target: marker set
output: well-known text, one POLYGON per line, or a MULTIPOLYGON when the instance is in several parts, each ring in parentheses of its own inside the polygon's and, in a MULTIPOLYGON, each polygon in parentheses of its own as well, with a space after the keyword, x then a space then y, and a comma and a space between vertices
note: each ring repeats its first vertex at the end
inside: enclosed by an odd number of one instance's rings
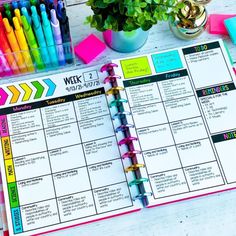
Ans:
POLYGON ((73 64, 73 58, 71 38, 70 35, 69 22, 63 0, 19 0, 17 1, 3 1, 0 7, 0 77, 13 76, 28 73, 43 71, 57 68, 69 64, 73 64))

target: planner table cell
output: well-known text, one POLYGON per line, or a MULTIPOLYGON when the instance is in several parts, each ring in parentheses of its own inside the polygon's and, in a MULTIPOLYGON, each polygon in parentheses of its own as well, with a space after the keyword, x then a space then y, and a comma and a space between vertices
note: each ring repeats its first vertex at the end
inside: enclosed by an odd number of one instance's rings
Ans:
POLYGON ((90 176, 92 188, 98 188, 103 186, 115 184, 120 182, 125 181, 125 176, 123 168, 121 159, 119 157, 119 159, 111 161, 104 162, 93 165, 88 166, 89 176, 90 176), (108 177, 109 175, 109 179, 108 177))
POLYGON ((160 102, 161 102, 161 98, 158 90, 157 83, 149 83, 147 84, 134 86, 126 88, 126 90, 129 102, 131 107, 138 106, 160 102))
POLYGON ((71 169, 85 166, 86 165, 82 145, 80 144, 76 145, 75 145, 67 147, 55 149, 48 151, 48 153, 50 160, 51 168, 53 173, 71 169))
POLYGON ((222 51, 219 44, 218 48, 213 49, 194 53, 186 55, 185 54, 186 61, 190 71, 191 71, 191 76, 195 85, 196 88, 200 88, 221 83, 228 82, 232 79, 230 74, 223 55, 222 56, 222 51), (206 71, 214 71, 214 76, 210 76, 206 71))
POLYGON ((28 179, 20 181, 17 182, 17 186, 20 204, 23 205, 37 202, 49 199, 55 198, 54 185, 53 187, 52 176, 50 175, 46 175, 48 176, 44 176, 33 178, 28 179))
POLYGON ((37 130, 39 131, 34 131, 16 135, 12 136, 11 137, 11 145, 13 154, 13 158, 16 157, 31 154, 36 153, 43 152, 47 150, 45 141, 44 132, 43 130, 37 130))
POLYGON ((169 170, 181 168, 181 165, 177 151, 175 146, 168 146, 170 147, 165 147, 157 149, 155 149, 143 152, 143 156, 145 161, 146 167, 148 174, 152 174, 169 170))
POLYGON ((85 191, 87 192, 78 193, 58 198, 57 199, 59 212, 61 221, 64 222, 68 221, 82 218, 91 216, 96 214, 96 211, 92 193, 91 191, 85 191))
POLYGON ((77 115, 77 120, 79 121, 89 119, 96 117, 97 117, 98 114, 102 116, 105 115, 109 114, 109 110, 107 104, 106 98, 105 95, 99 95, 97 96, 92 97, 84 99, 83 99, 76 101, 74 101, 75 110, 77 115))
POLYGON ((236 128, 235 123, 236 112, 235 105, 232 101, 236 101, 236 89, 230 91, 217 94, 199 98, 201 105, 209 127, 210 131, 211 134, 221 132, 228 130, 234 129, 236 128))
POLYGON ((178 145, 177 146, 178 151, 181 162, 183 166, 189 166, 203 163, 210 162, 216 160, 215 154, 212 146, 209 139, 202 139, 204 140, 200 140, 189 142, 188 142, 178 145))
POLYGON ((190 81, 187 75, 183 77, 181 77, 170 79, 165 80, 158 82, 158 88, 159 86, 161 96, 163 101, 181 98, 181 97, 185 97, 189 96, 194 95, 193 89, 192 89, 190 81))
POLYGON ((47 145, 49 150, 55 149, 68 146, 75 145, 81 143, 81 141, 77 123, 72 123, 70 124, 66 124, 61 126, 57 126, 52 128, 45 129, 45 133, 47 145))
POLYGON ((47 128, 61 125, 75 122, 76 120, 73 104, 72 102, 67 102, 65 103, 59 104, 41 108, 42 118, 44 128, 47 128))
POLYGON ((95 202, 98 213, 102 213, 124 208, 131 206, 132 206, 132 201, 130 195, 129 189, 126 182, 122 183, 121 183, 114 185, 108 186, 96 189, 93 190, 95 202))
POLYGON ((213 162, 203 164, 184 168, 184 170, 189 187, 191 191, 204 189, 207 188, 223 185, 224 184, 222 176, 217 162, 213 160, 213 162))
POLYGON ((162 147, 174 145, 174 142, 169 125, 168 124, 164 124, 164 125, 155 126, 139 129, 138 128, 137 133, 142 150, 148 150, 157 148, 162 147))
POLYGON ((113 128, 110 115, 104 115, 106 116, 102 116, 81 121, 78 122, 81 135, 82 142, 86 142, 90 141, 107 137, 115 135, 114 134, 114 128, 113 128))
POLYGON ((177 144, 206 138, 208 137, 204 123, 202 117, 199 117, 195 118, 189 119, 173 122, 170 124, 175 141, 177 144))
POLYGON ((111 137, 98 140, 87 142, 83 144, 84 151, 86 159, 87 165, 89 165, 101 162, 106 161, 113 159, 119 158, 120 156, 119 150, 117 145, 117 141, 115 137, 115 136, 111 137))
POLYGON ((45 175, 51 174, 50 165, 47 152, 44 152, 40 153, 13 158, 16 178, 17 181, 35 177, 45 175))
POLYGON ((12 135, 29 132, 42 129, 42 123, 39 109, 34 109, 32 110, 25 111, 21 112, 18 112, 7 115, 7 118, 9 130, 10 135, 12 135))
POLYGON ((177 195, 177 194, 189 192, 188 186, 182 169, 176 169, 178 170, 167 171, 162 173, 154 174, 153 174, 149 176, 152 190, 153 190, 154 198, 160 198, 168 196, 177 195))
POLYGON ((181 98, 173 100, 169 100, 164 102, 164 105, 169 122, 171 122, 186 119, 200 116, 201 114, 195 97, 194 96, 190 96, 190 97, 181 98))
POLYGON ((235 163, 236 159, 235 152, 230 151, 232 150, 235 150, 236 143, 236 139, 230 139, 232 140, 227 140, 215 143, 215 145, 217 152, 219 156, 219 159, 223 169, 224 174, 228 183, 231 183, 236 182, 236 176, 235 165, 231 164, 234 163, 235 163))
POLYGON ((87 168, 83 167, 85 168, 79 168, 68 170, 67 170, 53 174, 53 179, 55 187, 56 196, 58 197, 80 192, 85 191, 91 189, 91 187, 87 170, 87 168))
POLYGON ((28 231, 34 229, 41 228, 47 226, 56 224, 60 223, 58 213, 57 207, 56 200, 52 199, 53 200, 44 201, 27 205, 25 206, 21 206, 21 212, 23 227, 24 231, 28 231))
POLYGON ((144 127, 157 125, 167 123, 167 119, 164 108, 162 103, 157 103, 155 104, 149 104, 137 107, 135 107, 131 108, 131 110, 134 121, 136 128, 142 128, 144 127))

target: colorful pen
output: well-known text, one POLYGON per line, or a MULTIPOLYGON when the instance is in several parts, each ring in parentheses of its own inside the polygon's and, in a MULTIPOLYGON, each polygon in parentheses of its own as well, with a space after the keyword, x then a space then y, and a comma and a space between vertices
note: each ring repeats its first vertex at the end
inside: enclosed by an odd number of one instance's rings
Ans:
POLYGON ((42 25, 46 41, 48 48, 49 53, 52 65, 53 66, 58 66, 58 61, 56 49, 54 43, 53 35, 52 32, 51 25, 48 19, 47 14, 46 12, 41 12, 42 20, 42 25))
POLYGON ((21 14, 19 9, 15 9, 14 12, 15 16, 17 17, 20 24, 21 25, 22 25, 21 14))
POLYGON ((22 20, 23 27, 26 37, 27 40, 31 50, 34 59, 36 64, 36 67, 40 70, 45 68, 44 64, 41 57, 40 52, 39 53, 37 42, 35 38, 34 34, 30 25, 25 16, 21 16, 21 20, 22 20))
POLYGON ((32 6, 37 6, 38 5, 38 1, 36 0, 30 0, 31 7, 32 6))
POLYGON ((10 12, 11 8, 11 5, 8 3, 4 3, 3 6, 6 12, 8 9, 10 12))
POLYGON ((19 3, 19 8, 26 7, 28 10, 30 8, 30 4, 29 0, 20 0, 19 3))
POLYGON ((0 57, 1 63, 1 67, 3 71, 3 76, 11 76, 13 74, 11 69, 4 55, 3 54, 3 53, 0 49, 0 57))
POLYGON ((23 30, 19 22, 17 17, 13 17, 13 22, 15 29, 15 34, 21 50, 22 50, 22 54, 26 64, 27 68, 29 72, 33 72, 35 71, 31 56, 29 52, 29 50, 27 42, 25 36, 23 32, 23 30))
POLYGON ((9 45, 3 28, 1 26, 0 29, 0 47, 2 50, 3 54, 5 54, 5 57, 10 67, 14 74, 20 74, 19 68, 18 67, 11 50, 9 45))
POLYGON ((6 35, 12 51, 13 52, 17 63, 19 68, 20 72, 25 73, 27 72, 27 68, 24 61, 23 57, 20 51, 20 47, 19 46, 13 30, 7 18, 5 18, 4 17, 3 22, 5 29, 6 35))
POLYGON ((10 10, 6 10, 5 13, 6 16, 11 24, 12 24, 12 14, 10 10))
MULTIPOLYGON (((40 50, 42 58, 46 67, 50 67, 51 65, 49 54, 48 49, 47 51, 47 46, 43 32, 42 28, 41 23, 39 20, 39 18, 37 13, 38 12, 32 11, 32 18, 34 31, 39 45, 40 46, 40 50)), ((32 5, 31 9, 33 7, 32 5)))
POLYGON ((46 13, 46 9, 45 4, 40 4, 40 10, 41 12, 45 11, 46 13))
POLYGON ((13 9, 15 9, 19 8, 19 6, 18 1, 12 1, 12 5, 13 9))
POLYGON ((59 65, 64 65, 66 64, 65 60, 64 51, 62 43, 62 38, 61 33, 60 26, 59 22, 57 18, 55 9, 51 9, 50 13, 51 17, 51 23, 54 39, 54 41, 57 46, 57 51, 59 63, 59 65))
POLYGON ((71 41, 70 32, 69 22, 68 18, 66 14, 66 10, 67 9, 63 8, 61 10, 61 18, 59 18, 61 28, 61 32, 63 44, 64 50, 66 61, 69 65, 70 64, 74 61, 73 60, 71 45, 71 41))
POLYGON ((32 21, 30 16, 26 7, 22 7, 21 10, 22 15, 24 15, 27 19, 30 25, 31 23, 32 25, 32 21))

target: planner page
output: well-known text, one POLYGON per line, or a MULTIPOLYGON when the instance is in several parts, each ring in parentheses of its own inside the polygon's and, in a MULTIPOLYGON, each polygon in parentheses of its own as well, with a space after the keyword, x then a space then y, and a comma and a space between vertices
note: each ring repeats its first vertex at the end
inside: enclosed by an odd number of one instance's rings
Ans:
POLYGON ((1 137, 0 160, 7 216, 10 235, 33 235, 100 219, 135 211, 141 208, 138 201, 133 203, 132 197, 138 194, 135 189, 129 189, 128 184, 129 180, 125 174, 117 139, 123 137, 117 137, 112 122, 112 114, 108 106, 110 97, 105 95, 106 88, 102 82, 105 76, 94 68, 88 68, 83 70, 75 70, 49 76, 2 85, 0 89, 0 133, 1 137))
POLYGON ((236 99, 235 78, 223 41, 215 41, 206 43, 136 57, 114 60, 118 66, 115 70, 116 74, 121 75, 122 79, 117 81, 119 86, 123 86, 125 90, 121 92, 121 97, 129 101, 123 106, 125 110, 131 112, 131 116, 127 116, 128 122, 136 127, 130 129, 133 137, 138 137, 138 141, 134 142, 135 150, 141 150, 142 154, 137 154, 139 163, 145 164, 145 168, 140 168, 143 178, 150 179, 145 185, 146 192, 153 194, 149 199, 149 206, 158 205, 235 188, 236 184, 236 158, 234 154, 236 149, 236 114, 235 103, 236 99))

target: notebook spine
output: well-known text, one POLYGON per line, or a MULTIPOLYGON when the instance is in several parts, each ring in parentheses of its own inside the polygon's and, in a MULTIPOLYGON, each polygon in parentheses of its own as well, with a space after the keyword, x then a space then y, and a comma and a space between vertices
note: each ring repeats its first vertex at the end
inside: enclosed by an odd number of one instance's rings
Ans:
POLYGON ((125 111, 123 104, 128 102, 127 100, 122 98, 119 92, 125 89, 122 87, 118 86, 117 80, 122 78, 114 73, 114 67, 118 67, 118 65, 113 63, 108 63, 101 67, 101 72, 105 72, 109 75, 104 79, 104 83, 110 83, 111 88, 105 92, 107 96, 113 95, 114 99, 109 105, 111 109, 115 105, 117 108, 117 112, 112 118, 113 120, 120 119, 120 126, 115 127, 115 132, 123 132, 124 138, 118 141, 118 146, 126 145, 128 151, 122 154, 121 158, 123 159, 130 158, 132 164, 124 170, 127 174, 130 170, 134 172, 135 179, 128 183, 131 188, 134 185, 138 187, 139 193, 138 195, 133 197, 134 202, 137 199, 141 199, 144 205, 148 205, 148 198, 146 198, 152 194, 147 192, 146 193, 144 186, 144 182, 146 182, 149 180, 147 178, 143 178, 140 169, 141 168, 145 167, 145 165, 141 163, 138 163, 137 155, 141 154, 141 150, 135 150, 134 143, 139 138, 131 136, 130 129, 134 128, 134 125, 128 123, 127 116, 132 114, 128 111, 125 111))

